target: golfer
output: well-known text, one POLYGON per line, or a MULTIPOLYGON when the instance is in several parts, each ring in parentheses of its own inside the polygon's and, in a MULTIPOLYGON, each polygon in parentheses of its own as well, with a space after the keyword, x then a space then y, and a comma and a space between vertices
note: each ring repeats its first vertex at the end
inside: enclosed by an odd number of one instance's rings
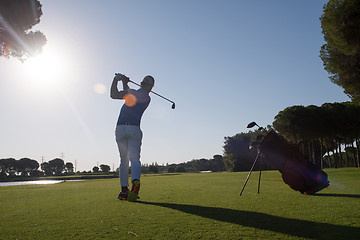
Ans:
POLYGON ((110 95, 112 99, 121 99, 125 101, 121 109, 118 119, 115 134, 120 156, 120 164, 119 171, 121 191, 117 199, 121 200, 136 201, 138 197, 140 186, 141 165, 140 158, 140 153, 143 133, 140 128, 141 117, 151 101, 149 94, 154 85, 154 78, 151 76, 145 76, 141 83, 141 87, 137 90, 132 89, 127 85, 130 80, 127 76, 120 74, 116 74, 111 85, 110 95), (128 181, 129 175, 129 160, 131 163, 131 171, 132 187, 130 192, 128 187, 129 185, 128 181), (119 91, 117 86, 119 81, 122 81, 123 90, 119 91))

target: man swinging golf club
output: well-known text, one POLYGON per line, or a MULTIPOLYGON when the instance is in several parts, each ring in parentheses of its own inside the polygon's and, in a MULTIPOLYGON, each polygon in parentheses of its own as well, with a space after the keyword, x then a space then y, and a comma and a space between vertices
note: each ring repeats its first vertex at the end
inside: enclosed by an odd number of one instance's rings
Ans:
POLYGON ((120 112, 117 123, 115 134, 120 156, 120 165, 119 170, 121 191, 118 196, 118 200, 127 200, 132 202, 137 200, 139 194, 141 169, 140 154, 142 138, 142 132, 140 128, 141 117, 151 101, 149 94, 154 86, 154 78, 151 76, 145 76, 138 90, 130 89, 127 83, 132 81, 127 76, 120 74, 116 74, 111 85, 110 95, 112 99, 118 99, 125 100, 120 112), (130 192, 129 190, 128 176, 129 174, 129 160, 131 163, 131 171, 132 187, 130 192), (122 81, 123 90, 119 91, 117 87, 119 81, 122 81))

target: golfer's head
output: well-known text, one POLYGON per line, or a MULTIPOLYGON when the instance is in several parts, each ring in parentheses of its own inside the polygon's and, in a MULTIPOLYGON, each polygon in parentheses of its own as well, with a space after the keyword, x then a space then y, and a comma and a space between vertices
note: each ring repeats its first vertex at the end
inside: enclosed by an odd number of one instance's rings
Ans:
POLYGON ((153 88, 155 80, 154 79, 152 76, 148 75, 147 77, 146 75, 141 83, 141 86, 149 91, 151 91, 152 87, 153 88))

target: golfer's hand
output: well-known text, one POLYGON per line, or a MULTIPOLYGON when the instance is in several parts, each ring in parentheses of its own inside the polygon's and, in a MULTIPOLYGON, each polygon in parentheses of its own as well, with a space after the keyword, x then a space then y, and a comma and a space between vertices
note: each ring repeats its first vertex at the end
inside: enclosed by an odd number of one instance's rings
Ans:
POLYGON ((114 80, 117 81, 121 81, 121 79, 123 75, 121 74, 115 74, 114 80))
POLYGON ((120 74, 116 74, 114 78, 114 80, 119 81, 123 81, 124 84, 125 82, 125 84, 129 82, 130 80, 126 75, 120 74))
POLYGON ((123 75, 122 74, 121 81, 125 84, 127 84, 130 80, 127 76, 123 75))

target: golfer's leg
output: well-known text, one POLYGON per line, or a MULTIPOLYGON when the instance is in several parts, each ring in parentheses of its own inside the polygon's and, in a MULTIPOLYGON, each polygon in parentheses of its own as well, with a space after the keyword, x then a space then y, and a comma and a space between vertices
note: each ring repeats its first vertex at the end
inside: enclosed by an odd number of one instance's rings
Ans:
POLYGON ((127 140, 123 140, 118 142, 118 146, 120 154, 120 164, 119 169, 120 185, 121 187, 125 187, 129 186, 128 180, 129 176, 129 159, 128 142, 127 140))
POLYGON ((121 187, 125 187, 129 186, 128 179, 129 171, 129 156, 128 141, 125 135, 125 130, 118 126, 116 130, 116 140, 118 147, 120 155, 120 164, 119 169, 120 185, 121 187))
POLYGON ((134 131, 132 136, 129 140, 129 157, 131 164, 131 177, 132 181, 135 179, 140 180, 141 170, 140 154, 142 141, 142 131, 138 128, 134 127, 134 131))

